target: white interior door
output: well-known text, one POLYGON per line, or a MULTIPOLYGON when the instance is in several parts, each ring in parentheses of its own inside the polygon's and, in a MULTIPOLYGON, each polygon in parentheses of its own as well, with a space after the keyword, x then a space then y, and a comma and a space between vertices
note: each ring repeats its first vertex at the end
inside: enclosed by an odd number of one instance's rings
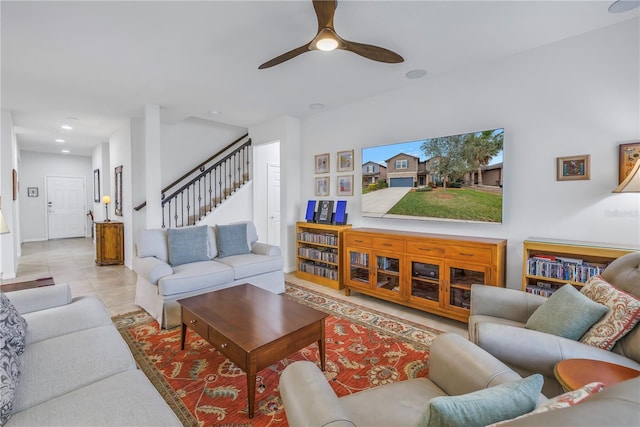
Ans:
POLYGON ((85 237, 86 218, 85 195, 85 181, 83 177, 47 177, 47 204, 48 238, 51 239, 77 237, 85 237))
POLYGON ((268 164, 268 177, 267 181, 268 185, 268 234, 267 239, 269 244, 280 246, 280 224, 281 220, 280 203, 280 166, 276 164, 268 164))

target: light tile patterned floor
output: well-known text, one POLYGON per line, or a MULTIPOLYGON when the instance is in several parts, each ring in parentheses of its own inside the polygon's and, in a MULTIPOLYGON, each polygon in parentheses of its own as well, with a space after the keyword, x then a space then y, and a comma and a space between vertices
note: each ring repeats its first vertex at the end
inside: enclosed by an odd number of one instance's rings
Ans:
MULTIPOLYGON (((124 266, 96 266, 95 261, 95 248, 92 238, 76 238, 24 243, 19 261, 18 273, 16 279, 3 281, 2 283, 20 282, 49 276, 53 277, 56 283, 68 283, 71 287, 73 296, 94 295, 100 298, 112 315, 122 314, 139 309, 134 303, 136 274, 124 266)), ((352 293, 351 297, 346 297, 343 291, 338 291, 297 278, 294 273, 284 275, 287 281, 339 298, 396 316, 437 329, 457 333, 468 337, 466 324, 357 293, 352 293)))

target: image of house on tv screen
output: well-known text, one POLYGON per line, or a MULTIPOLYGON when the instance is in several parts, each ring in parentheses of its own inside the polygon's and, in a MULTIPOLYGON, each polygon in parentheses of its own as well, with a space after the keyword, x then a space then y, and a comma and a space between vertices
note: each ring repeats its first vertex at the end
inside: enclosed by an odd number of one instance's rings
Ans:
POLYGON ((362 149, 362 215, 368 217, 406 219, 502 223, 503 175, 503 144, 504 128, 476 132, 366 148, 362 149))

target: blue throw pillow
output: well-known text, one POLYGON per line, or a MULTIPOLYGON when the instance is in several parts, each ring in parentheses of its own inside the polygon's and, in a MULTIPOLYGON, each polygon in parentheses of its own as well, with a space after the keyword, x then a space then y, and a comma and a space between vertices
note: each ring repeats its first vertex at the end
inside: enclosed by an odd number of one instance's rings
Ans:
POLYGON ((484 426, 523 415, 535 409, 543 383, 543 377, 539 374, 535 374, 526 378, 502 384, 459 396, 440 396, 431 399, 425 412, 419 424, 422 427, 441 427, 462 426, 467 427, 484 426))
POLYGON ((194 226, 172 229, 168 229, 169 263, 173 266, 194 262, 209 260, 208 253, 208 245, 207 226, 194 226))
POLYGON ((221 258, 236 255, 250 253, 250 248, 247 239, 247 223, 237 223, 239 224, 221 225, 217 226, 218 257, 221 258))
POLYGON ((565 285, 553 293, 541 306, 537 308, 527 321, 524 328, 526 328, 574 340, 578 340, 609 310, 605 305, 597 303, 586 296, 569 284, 565 285))

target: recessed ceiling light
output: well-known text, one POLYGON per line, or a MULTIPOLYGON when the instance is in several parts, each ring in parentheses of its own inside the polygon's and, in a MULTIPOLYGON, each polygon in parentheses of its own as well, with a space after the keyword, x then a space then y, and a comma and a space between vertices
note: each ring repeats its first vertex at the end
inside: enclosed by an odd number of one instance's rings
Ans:
POLYGON ((208 113, 211 115, 218 115, 219 113, 220 112, 216 110, 212 110, 208 113))
POLYGON ((70 151, 66 149, 61 150, 62 153, 70 153, 70 151))
POLYGON ((63 139, 56 139, 55 141, 59 143, 63 143, 66 141, 63 139))
POLYGON ((72 130, 73 128, 71 126, 67 125, 62 125, 61 128, 67 130, 72 130))
POLYGON ((418 79, 423 77, 427 75, 427 71, 422 69, 413 69, 415 70, 411 70, 405 74, 406 78, 411 79, 418 79))
POLYGON ((310 109, 317 110, 323 109, 325 106, 324 104, 320 103, 312 103, 314 104, 310 104, 309 107, 310 109))

